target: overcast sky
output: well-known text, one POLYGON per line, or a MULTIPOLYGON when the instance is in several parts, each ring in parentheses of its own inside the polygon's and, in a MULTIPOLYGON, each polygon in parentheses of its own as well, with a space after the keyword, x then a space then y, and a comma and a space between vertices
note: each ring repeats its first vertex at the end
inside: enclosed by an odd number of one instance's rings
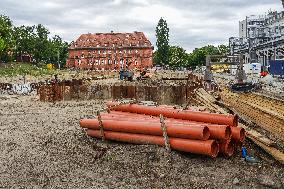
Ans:
POLYGON ((48 27, 52 35, 58 34, 65 40, 69 42, 78 38, 80 34, 86 33, 109 32, 112 30, 115 32, 126 32, 143 31, 154 45, 156 41, 155 36, 155 28, 160 17, 165 18, 170 29, 170 44, 182 46, 188 51, 209 44, 217 45, 218 44, 228 43, 228 38, 232 36, 238 36, 238 21, 245 18, 245 16, 255 14, 263 14, 269 10, 283 10, 281 0, 0 0, 0 14, 4 14, 8 16, 13 20, 15 25, 32 25, 40 23, 48 27))

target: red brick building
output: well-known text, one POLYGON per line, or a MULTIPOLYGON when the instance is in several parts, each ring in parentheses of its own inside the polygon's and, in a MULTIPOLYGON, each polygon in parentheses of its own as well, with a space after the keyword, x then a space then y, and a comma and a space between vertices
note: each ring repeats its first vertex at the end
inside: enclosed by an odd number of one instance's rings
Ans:
POLYGON ((74 42, 72 42, 69 48, 69 55, 66 64, 67 67, 72 67, 86 69, 110 70, 114 69, 118 69, 127 67, 131 69, 135 68, 139 68, 139 69, 152 66, 152 55, 153 47, 151 43, 145 36, 143 32, 125 33, 112 33, 107 33, 83 34, 74 42))

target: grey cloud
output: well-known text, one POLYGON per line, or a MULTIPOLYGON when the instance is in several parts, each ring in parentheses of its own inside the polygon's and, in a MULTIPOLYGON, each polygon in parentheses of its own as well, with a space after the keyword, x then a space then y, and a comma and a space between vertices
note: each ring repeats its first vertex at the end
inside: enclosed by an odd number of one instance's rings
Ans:
POLYGON ((93 33, 98 32, 108 32, 112 30, 118 32, 122 32, 143 31, 149 38, 154 45, 155 43, 155 28, 159 18, 163 17, 167 20, 170 30, 170 43, 174 45, 179 45, 190 51, 196 47, 200 47, 209 44, 216 44, 227 43, 229 36, 238 36, 238 21, 253 13, 261 14, 271 8, 282 9, 282 5, 280 0, 184 0, 106 0, 51 0, 47 1, 31 0, 1 0, 0 3, 1 10, 0 14, 5 14, 10 17, 16 25, 25 24, 36 24, 40 23, 48 27, 52 34, 58 34, 68 41, 75 40, 80 34, 89 32, 93 33), (267 10, 262 9, 267 6, 267 10))

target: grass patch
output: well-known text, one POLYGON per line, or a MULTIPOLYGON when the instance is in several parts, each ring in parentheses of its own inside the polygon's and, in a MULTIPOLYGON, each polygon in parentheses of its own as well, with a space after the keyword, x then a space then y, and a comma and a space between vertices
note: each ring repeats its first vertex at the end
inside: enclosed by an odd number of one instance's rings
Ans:
POLYGON ((49 75, 53 75, 58 73, 58 70, 49 70, 47 69, 45 64, 43 65, 38 66, 30 63, 20 63, 14 62, 16 63, 10 63, 0 64, 0 76, 11 77, 19 75, 23 75, 40 76, 49 75))

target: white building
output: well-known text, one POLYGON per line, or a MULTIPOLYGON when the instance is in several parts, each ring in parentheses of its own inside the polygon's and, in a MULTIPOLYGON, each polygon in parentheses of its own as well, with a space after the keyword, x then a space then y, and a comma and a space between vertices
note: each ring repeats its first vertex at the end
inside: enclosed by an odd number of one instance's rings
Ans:
POLYGON ((247 18, 239 22, 239 37, 233 37, 229 39, 231 54, 239 53, 243 54, 245 59, 245 63, 258 62, 267 67, 269 60, 273 60, 281 58, 284 58, 284 11, 280 12, 273 11, 275 12, 270 12, 266 15, 260 15, 258 16, 254 15, 245 17, 247 18))

